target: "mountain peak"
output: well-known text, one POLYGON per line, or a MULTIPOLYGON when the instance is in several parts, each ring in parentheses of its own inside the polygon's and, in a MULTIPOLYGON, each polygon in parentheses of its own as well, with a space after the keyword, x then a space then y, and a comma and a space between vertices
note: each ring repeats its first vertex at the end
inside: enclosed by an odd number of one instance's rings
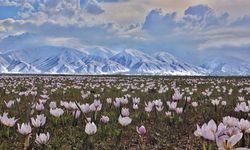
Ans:
POLYGON ((90 47, 84 48, 84 52, 85 51, 90 55, 98 57, 108 58, 114 55, 115 53, 114 51, 108 48, 99 46, 93 46, 95 47, 90 47))
POLYGON ((172 55, 164 51, 157 53, 155 57, 159 60, 163 62, 173 62, 178 60, 172 55))

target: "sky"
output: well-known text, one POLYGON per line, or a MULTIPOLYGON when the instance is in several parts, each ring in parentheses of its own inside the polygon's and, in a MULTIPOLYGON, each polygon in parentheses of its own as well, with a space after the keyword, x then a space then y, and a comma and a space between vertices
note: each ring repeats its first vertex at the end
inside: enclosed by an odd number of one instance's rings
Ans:
POLYGON ((220 57, 233 56, 244 60, 248 60, 250 56, 250 0, 149 0, 0 0, 0 39, 3 46, 0 45, 0 49, 5 50, 16 48, 22 48, 28 46, 37 46, 44 45, 63 46, 73 48, 82 49, 93 46, 101 46, 113 49, 117 52, 129 48, 137 49, 150 54, 160 51, 165 51, 194 64, 198 64, 207 57, 220 57))

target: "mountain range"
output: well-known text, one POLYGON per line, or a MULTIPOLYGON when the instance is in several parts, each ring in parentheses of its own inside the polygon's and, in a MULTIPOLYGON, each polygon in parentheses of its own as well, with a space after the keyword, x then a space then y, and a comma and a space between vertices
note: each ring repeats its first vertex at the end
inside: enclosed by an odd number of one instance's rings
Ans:
POLYGON ((49 74, 136 74, 165 75, 240 75, 250 75, 250 62, 233 57, 214 57, 208 58, 201 64, 197 66, 192 64, 181 61, 172 55, 164 51, 157 53, 154 55, 150 55, 136 49, 125 49, 119 52, 105 47, 98 46, 85 48, 81 50, 59 46, 34 46, 26 47, 22 46, 18 47, 20 44, 20 40, 23 45, 27 45, 25 38, 33 35, 27 34, 17 38, 13 36, 0 40, 0 73, 27 73, 38 74, 42 73, 49 74))
POLYGON ((75 49, 62 47, 48 46, 38 47, 29 49, 8 51, 8 52, 0 54, 0 69, 1 73, 50 73, 57 74, 55 73, 72 74, 74 73, 79 74, 147 74, 152 74, 185 75, 200 75, 206 72, 205 70, 199 67, 178 61, 175 57, 165 52, 161 52, 155 56, 150 56, 138 50, 132 49, 126 49, 118 53, 114 54, 109 50, 101 47, 90 48, 89 51, 91 52, 86 52, 75 49))

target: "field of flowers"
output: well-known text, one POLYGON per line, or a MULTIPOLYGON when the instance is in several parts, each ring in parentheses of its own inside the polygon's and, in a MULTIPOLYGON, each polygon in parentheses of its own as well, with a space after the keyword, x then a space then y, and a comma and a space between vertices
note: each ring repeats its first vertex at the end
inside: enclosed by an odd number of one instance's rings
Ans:
POLYGON ((164 77, 142 76, 16 76, 7 76, 1 75, 0 80, 0 150, 33 149, 71 150, 98 149, 108 149, 106 150, 125 149, 134 150, 141 149, 156 150, 160 149, 177 150, 211 150, 215 149, 226 150, 231 150, 248 149, 250 146, 250 124, 249 120, 250 102, 250 78, 228 77, 164 77))

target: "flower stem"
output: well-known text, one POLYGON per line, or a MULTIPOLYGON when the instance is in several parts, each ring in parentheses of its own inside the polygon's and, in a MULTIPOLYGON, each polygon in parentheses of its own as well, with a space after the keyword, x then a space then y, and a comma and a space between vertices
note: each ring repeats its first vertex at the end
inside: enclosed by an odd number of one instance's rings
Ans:
POLYGON ((203 150, 207 150, 206 146, 206 142, 203 142, 203 150))

